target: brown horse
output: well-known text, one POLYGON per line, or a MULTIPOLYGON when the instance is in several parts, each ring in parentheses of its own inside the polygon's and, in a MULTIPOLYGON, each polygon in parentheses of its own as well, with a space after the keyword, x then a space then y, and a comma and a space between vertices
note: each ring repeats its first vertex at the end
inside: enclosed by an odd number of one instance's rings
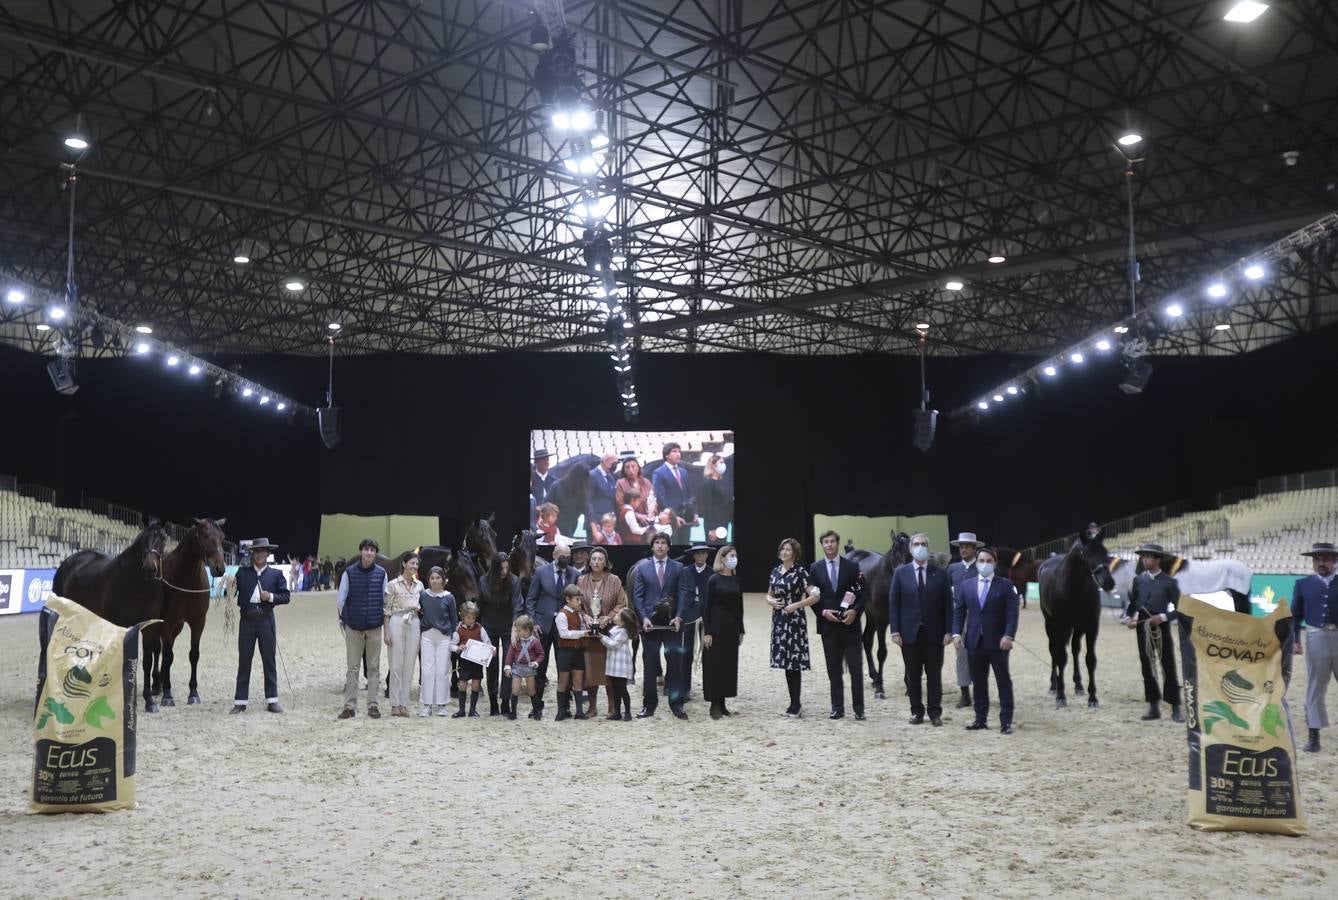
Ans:
POLYGON ((891 577, 895 568, 910 561, 909 537, 905 532, 893 531, 891 535, 892 544, 885 554, 863 549, 855 549, 847 557, 858 564, 865 579, 865 591, 869 597, 865 607, 865 621, 862 640, 868 668, 868 674, 873 686, 876 699, 885 699, 883 674, 887 651, 889 600, 891 577), (876 667, 874 652, 875 639, 877 643, 876 667))
POLYGON ((1013 582, 1021 599, 1022 608, 1026 609, 1028 583, 1038 583, 1041 562, 1031 558, 1023 551, 998 545, 996 574, 1004 577, 1013 582))
POLYGON ((197 679, 200 643, 210 602, 210 583, 205 571, 205 564, 216 579, 225 574, 224 535, 222 528, 227 519, 212 520, 198 518, 180 543, 163 561, 164 621, 162 628, 162 656, 155 692, 161 691, 163 706, 175 706, 171 685, 170 673, 174 658, 173 644, 185 625, 189 624, 191 633, 189 659, 191 666, 188 705, 200 704, 197 679))
MULTIPOLYGON (((151 521, 127 549, 112 559, 93 549, 78 551, 62 562, 54 577, 53 593, 74 601, 97 615, 122 627, 131 627, 147 620, 162 618, 164 601, 161 581, 167 533, 157 521, 151 521)), ((151 688, 151 676, 160 641, 160 626, 156 624, 142 629, 145 707, 147 712, 157 712, 151 688)))

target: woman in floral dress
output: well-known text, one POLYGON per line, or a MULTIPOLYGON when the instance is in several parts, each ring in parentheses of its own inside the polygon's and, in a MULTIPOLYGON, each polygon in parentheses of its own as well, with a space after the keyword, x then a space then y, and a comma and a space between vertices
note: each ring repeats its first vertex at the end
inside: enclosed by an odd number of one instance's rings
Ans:
POLYGON ((819 601, 820 590, 810 582, 808 570, 800 564, 801 546, 794 538, 784 538, 777 551, 781 562, 770 573, 767 601, 773 609, 771 633, 770 667, 784 669, 791 702, 784 714, 792 719, 801 716, 801 671, 810 669, 810 657, 806 615, 803 610, 819 601))

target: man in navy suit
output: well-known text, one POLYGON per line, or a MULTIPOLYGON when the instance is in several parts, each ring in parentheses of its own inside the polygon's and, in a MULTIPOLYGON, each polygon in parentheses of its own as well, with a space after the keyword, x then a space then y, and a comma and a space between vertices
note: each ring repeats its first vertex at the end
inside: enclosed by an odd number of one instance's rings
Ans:
POLYGON ((276 660, 277 636, 274 607, 291 602, 286 577, 278 570, 267 565, 270 551, 277 548, 265 538, 257 538, 250 543, 251 565, 240 568, 235 577, 240 614, 238 626, 239 660, 233 714, 245 712, 248 704, 250 676, 255 649, 259 643, 263 665, 266 708, 271 713, 283 713, 279 703, 276 660))
POLYGON ((810 566, 811 582, 819 588, 820 598, 817 607, 817 630, 821 637, 830 685, 831 705, 830 719, 844 718, 844 698, 843 665, 850 671, 853 709, 856 720, 864 720, 862 668, 862 638, 860 621, 866 602, 863 576, 858 564, 838 554, 840 539, 836 531, 828 530, 819 537, 824 556, 810 566))
POLYGON ((913 561, 894 570, 889 591, 889 625, 892 641, 901 648, 905 670, 905 681, 912 712, 910 725, 922 724, 927 711, 932 726, 942 726, 942 668, 945 647, 950 641, 953 609, 950 579, 946 571, 930 561, 928 537, 923 533, 916 533, 909 539, 913 561), (922 701, 922 672, 928 693, 927 704, 922 701))
POLYGON ((1019 599, 1016 588, 1009 579, 994 577, 996 557, 992 549, 981 547, 976 556, 976 575, 963 580, 957 591, 954 604, 953 645, 966 648, 973 685, 975 719, 966 730, 986 729, 989 709, 988 673, 993 670, 999 693, 1001 734, 1012 734, 1014 699, 1008 660, 1019 622, 1019 599))
POLYGON ((618 476, 613 472, 618 463, 617 455, 605 453, 600 464, 590 470, 587 506, 585 513, 585 521, 590 541, 594 541, 600 528, 601 517, 608 513, 616 513, 615 490, 618 476))
POLYGON ((663 464, 657 468, 652 476, 652 483, 659 509, 671 508, 674 514, 673 544, 688 544, 690 529, 694 521, 689 521, 682 515, 685 506, 692 502, 692 490, 689 480, 689 474, 681 463, 682 452, 679 443, 671 442, 664 445, 662 451, 663 464))
POLYGON ((534 454, 530 477, 530 489, 531 501, 530 522, 534 523, 539 509, 548 499, 548 494, 557 481, 556 475, 550 471, 550 463, 551 455, 547 449, 537 449, 534 454))
POLYGON ((531 580, 525 603, 525 612, 533 620, 535 632, 539 637, 544 650, 544 660, 537 670, 535 678, 535 692, 529 717, 538 720, 542 718, 544 690, 548 681, 547 673, 553 644, 556 638, 556 615, 565 603, 561 596, 568 585, 576 584, 577 576, 571 564, 571 551, 568 546, 560 544, 554 548, 553 561, 537 568, 531 580))
MULTIPOLYGON (((661 653, 667 641, 675 639, 695 594, 694 583, 680 562, 668 558, 671 543, 667 535, 657 534, 651 543, 652 557, 636 563, 633 579, 633 604, 642 621, 643 679, 643 706, 636 718, 648 718, 654 716, 658 703, 656 680, 661 674, 661 653), (662 599, 669 600, 671 617, 666 623, 655 611, 662 599)), ((683 686, 672 679, 666 679, 666 687, 670 708, 676 718, 685 719, 683 686)))

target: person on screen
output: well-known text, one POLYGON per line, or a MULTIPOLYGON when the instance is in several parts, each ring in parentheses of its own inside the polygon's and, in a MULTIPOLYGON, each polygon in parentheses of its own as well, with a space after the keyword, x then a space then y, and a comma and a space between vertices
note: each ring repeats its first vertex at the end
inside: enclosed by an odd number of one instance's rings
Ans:
POLYGON ((589 473, 588 499, 585 518, 590 535, 591 543, 598 543, 597 535, 603 515, 614 512, 616 505, 615 491, 619 476, 615 472, 617 461, 616 454, 606 452, 602 457, 600 464, 592 468, 589 473))
MULTIPOLYGON (((662 451, 663 464, 655 472, 653 478, 653 488, 657 499, 662 507, 671 507, 675 510, 682 510, 686 504, 692 504, 692 490, 688 473, 681 464, 682 453, 680 445, 675 441, 664 444, 662 451)), ((677 544, 685 544, 689 542, 689 532, 692 523, 680 515, 675 515, 672 521, 673 529, 671 540, 677 544)))
POLYGON ((556 483, 556 476, 550 472, 550 459, 551 455, 547 449, 537 449, 532 459, 533 464, 530 474, 530 493, 532 498, 533 516, 537 511, 547 501, 549 492, 556 483))
POLYGON ((726 459, 718 454, 713 454, 709 457, 705 471, 705 479, 698 493, 698 511, 704 525, 707 543, 719 545, 724 543, 728 535, 727 527, 732 515, 732 481, 725 478, 728 467, 726 459), (725 533, 717 534, 718 528, 726 528, 725 533))
POLYGON ((640 493, 635 490, 629 490, 624 495, 619 519, 617 523, 617 531, 622 544, 644 544, 649 542, 656 532, 653 527, 653 521, 650 516, 638 511, 637 507, 641 499, 640 493))
POLYGON ((536 544, 554 546, 558 544, 560 536, 557 525, 557 521, 559 513, 559 508, 555 503, 545 502, 540 506, 537 527, 539 533, 536 544))
POLYGON ((630 504, 638 515, 647 517, 647 523, 656 510, 656 501, 651 481, 642 476, 640 462, 634 457, 629 457, 623 462, 619 479, 615 487, 615 506, 620 512, 626 504, 630 504), (629 492, 636 492, 635 502, 628 497, 629 492))
POLYGON ((599 526, 595 533, 593 543, 597 546, 617 546, 622 544, 621 536, 617 531, 617 516, 612 512, 604 514, 600 519, 599 526))

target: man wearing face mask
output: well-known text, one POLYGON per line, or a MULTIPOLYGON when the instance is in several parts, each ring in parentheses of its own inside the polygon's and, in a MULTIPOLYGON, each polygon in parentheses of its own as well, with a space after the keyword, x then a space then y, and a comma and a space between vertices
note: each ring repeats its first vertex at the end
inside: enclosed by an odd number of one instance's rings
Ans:
POLYGON ((571 551, 568 546, 558 544, 553 553, 553 561, 538 567, 532 577, 525 605, 525 611, 533 621, 535 632, 540 639, 544 652, 544 660, 535 673, 535 691, 530 718, 537 720, 542 718, 544 705, 543 696, 548 679, 547 674, 552 647, 557 636, 556 615, 564 604, 563 592, 567 586, 575 584, 577 577, 571 565, 571 551))
POLYGON ((989 671, 993 670, 1000 700, 1000 734, 1011 734, 1014 709, 1014 698, 1009 665, 1009 658, 1019 621, 1019 600, 1016 588, 1008 579, 994 577, 996 558, 993 550, 983 547, 978 550, 976 563, 977 575, 964 579, 955 594, 952 638, 954 645, 967 649, 973 684, 975 719, 966 728, 973 731, 986 729, 990 704, 988 684, 989 671))
POLYGON ((905 681, 912 714, 909 724, 916 725, 923 723, 927 711, 932 726, 942 726, 942 691, 941 672, 946 644, 951 642, 952 610, 952 587, 946 571, 931 562, 927 534, 917 533, 911 536, 910 545, 913 561, 898 567, 893 573, 889 593, 889 626, 893 643, 901 648, 905 670, 905 681), (922 701, 922 675, 928 695, 927 704, 922 701))
MULTIPOLYGON (((948 573, 954 595, 964 578, 976 576, 976 555, 980 542, 975 533, 959 533, 958 539, 949 543, 958 549, 960 559, 952 562, 948 567, 948 573)), ((972 704, 970 693, 971 678, 966 650, 955 647, 955 663, 957 683, 960 690, 960 697, 956 708, 970 708, 972 704)))
POLYGON ((705 479, 698 492, 698 512, 704 524, 707 543, 715 545, 723 544, 729 538, 728 527, 732 515, 733 499, 733 476, 726 458, 718 454, 711 454, 705 469, 705 479))
POLYGON ((1306 715, 1309 737, 1303 749, 1309 752, 1320 751, 1320 730, 1329 725, 1325 697, 1330 679, 1338 676, 1338 588, 1335 584, 1335 565, 1338 561, 1338 546, 1330 542, 1313 543, 1311 551, 1301 554, 1312 558, 1313 574, 1297 581, 1293 594, 1293 619, 1297 632, 1294 653, 1305 656, 1307 671, 1306 715))

